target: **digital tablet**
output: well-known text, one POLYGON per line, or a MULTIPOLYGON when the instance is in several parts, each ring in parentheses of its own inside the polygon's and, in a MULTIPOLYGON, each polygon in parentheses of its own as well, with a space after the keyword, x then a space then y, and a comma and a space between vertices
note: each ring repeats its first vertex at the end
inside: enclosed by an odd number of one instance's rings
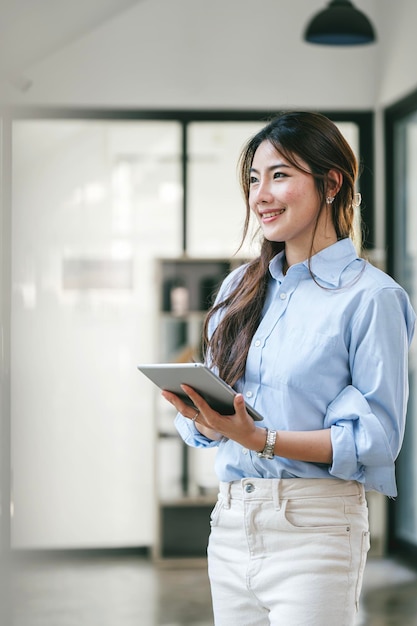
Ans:
MULTIPOLYGON (((208 367, 201 363, 170 363, 166 364, 139 364, 137 368, 162 390, 170 391, 176 394, 189 405, 193 406, 190 399, 181 388, 181 384, 186 384, 191 387, 202 396, 213 409, 224 415, 230 415, 235 413, 233 402, 236 391, 211 371, 208 367)), ((253 419, 257 421, 263 420, 262 416, 247 403, 245 407, 253 419)))

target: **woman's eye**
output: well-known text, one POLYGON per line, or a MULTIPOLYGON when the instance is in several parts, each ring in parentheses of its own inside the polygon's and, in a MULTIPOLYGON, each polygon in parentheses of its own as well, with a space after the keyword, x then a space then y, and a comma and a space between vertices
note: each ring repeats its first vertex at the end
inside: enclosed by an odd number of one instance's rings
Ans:
POLYGON ((250 176, 249 182, 251 183, 249 184, 253 184, 259 181, 258 180, 255 176, 254 176, 250 176))
POLYGON ((285 177, 285 174, 282 172, 275 172, 274 174, 274 178, 281 178, 285 177))

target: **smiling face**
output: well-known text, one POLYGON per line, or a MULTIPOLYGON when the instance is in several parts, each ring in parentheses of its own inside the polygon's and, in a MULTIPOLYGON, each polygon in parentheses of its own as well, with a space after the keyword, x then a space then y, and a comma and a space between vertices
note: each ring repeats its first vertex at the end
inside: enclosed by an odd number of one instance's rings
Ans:
POLYGON ((289 265, 305 260, 309 256, 336 242, 337 238, 331 215, 331 205, 325 205, 321 209, 321 200, 313 177, 306 163, 300 159, 296 160, 302 170, 297 168, 281 155, 269 141, 263 141, 256 150, 250 171, 249 206, 256 216, 266 239, 277 242, 285 242, 286 257, 289 265))

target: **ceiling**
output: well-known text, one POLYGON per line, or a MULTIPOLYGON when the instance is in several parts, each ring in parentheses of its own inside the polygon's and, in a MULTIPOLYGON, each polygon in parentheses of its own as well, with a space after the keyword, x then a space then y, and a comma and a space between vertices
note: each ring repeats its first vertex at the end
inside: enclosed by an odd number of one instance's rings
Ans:
POLYGON ((140 2, 147 2, 152 0, 0 0, 0 73, 19 76, 27 66, 40 61, 83 36, 87 34, 108 20, 113 19, 134 5, 140 2))

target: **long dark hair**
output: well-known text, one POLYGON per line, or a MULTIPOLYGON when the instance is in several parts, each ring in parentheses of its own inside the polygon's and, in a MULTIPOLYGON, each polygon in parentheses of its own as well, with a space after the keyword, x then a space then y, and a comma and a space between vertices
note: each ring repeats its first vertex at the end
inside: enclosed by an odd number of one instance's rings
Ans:
MULTIPOLYGON (((358 173, 358 163, 350 146, 334 123, 318 112, 282 112, 247 142, 241 154, 239 162, 240 182, 246 205, 246 215, 242 243, 248 234, 251 212, 249 201, 250 170, 255 153, 260 144, 267 140, 292 165, 300 170, 299 158, 306 163, 314 179, 320 200, 320 212, 326 204, 327 173, 333 169, 342 173, 343 181, 332 205, 332 218, 338 240, 348 237, 355 239, 355 218, 354 207, 355 185, 358 173)), ((231 385, 244 375, 247 355, 252 338, 258 326, 265 299, 269 275, 269 264, 272 258, 285 247, 285 243, 262 239, 260 255, 248 264, 239 282, 227 297, 209 311, 205 321, 203 340, 205 352, 209 354, 210 363, 218 367, 220 377, 231 385), (212 336, 208 338, 208 325, 211 318, 220 309, 224 309, 224 314, 212 336)))

